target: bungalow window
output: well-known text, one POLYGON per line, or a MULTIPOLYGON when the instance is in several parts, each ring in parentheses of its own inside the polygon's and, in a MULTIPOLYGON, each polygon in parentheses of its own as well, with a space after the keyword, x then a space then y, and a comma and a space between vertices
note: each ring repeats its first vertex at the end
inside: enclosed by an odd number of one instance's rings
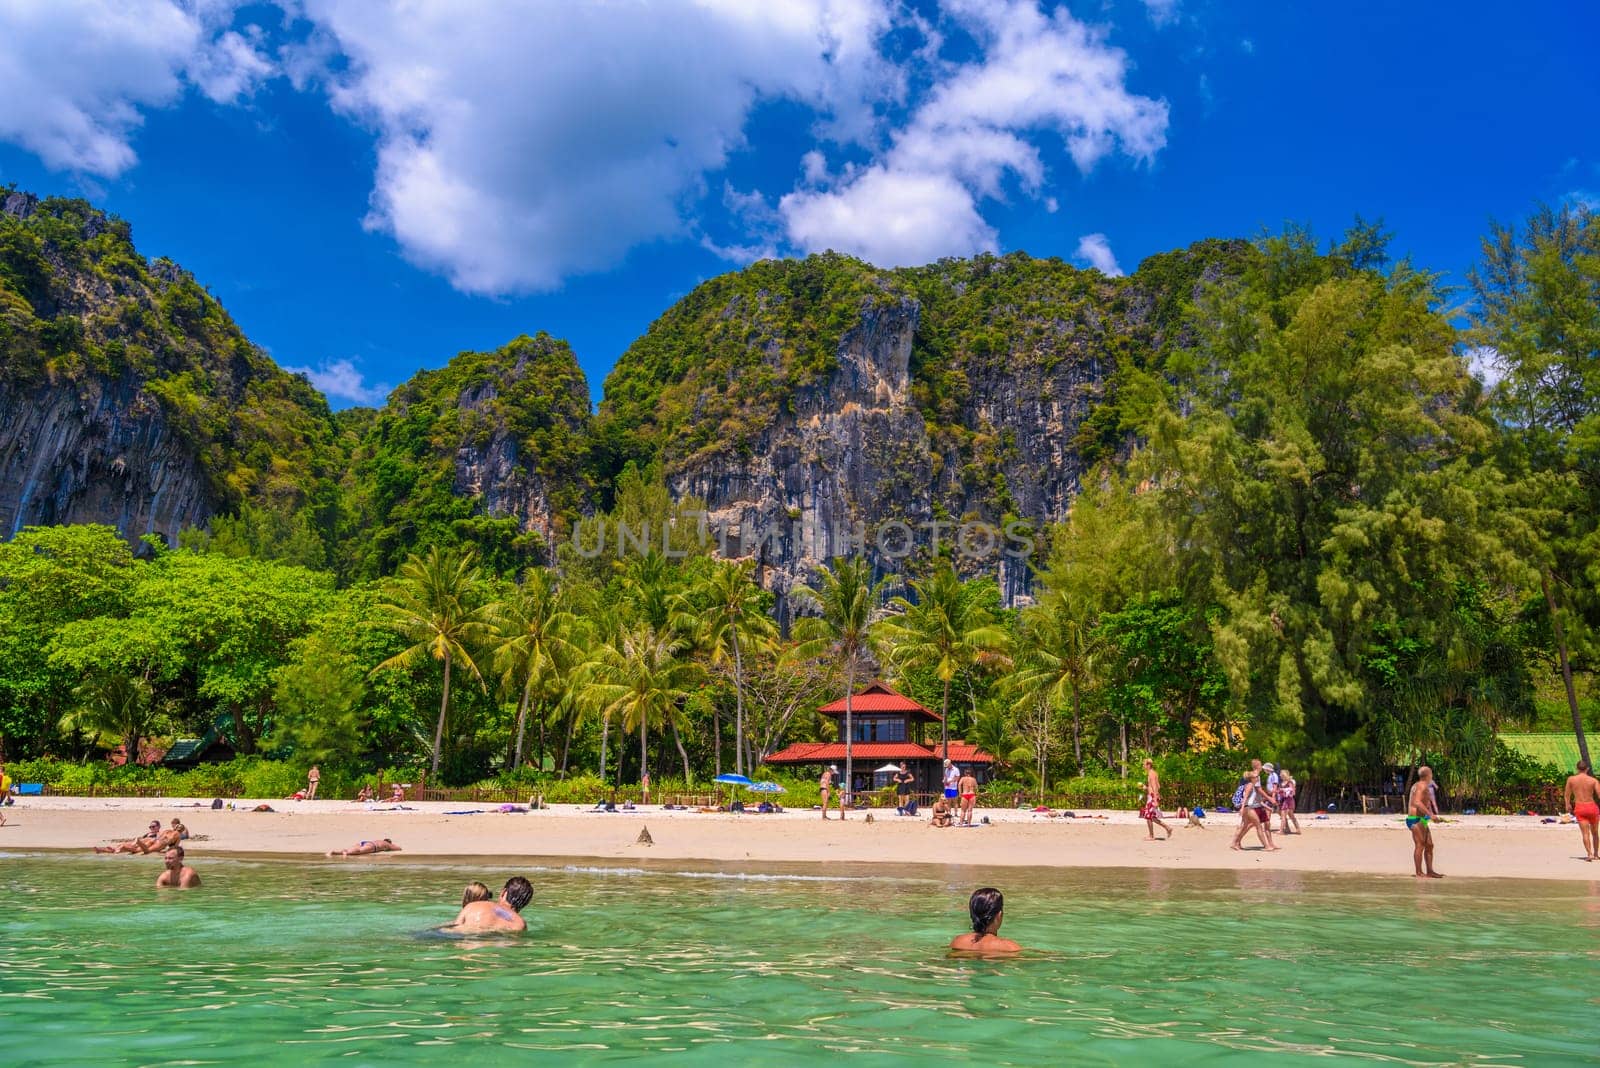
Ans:
POLYGON ((907 736, 905 719, 901 717, 855 717, 853 724, 853 740, 857 742, 904 742, 907 736))

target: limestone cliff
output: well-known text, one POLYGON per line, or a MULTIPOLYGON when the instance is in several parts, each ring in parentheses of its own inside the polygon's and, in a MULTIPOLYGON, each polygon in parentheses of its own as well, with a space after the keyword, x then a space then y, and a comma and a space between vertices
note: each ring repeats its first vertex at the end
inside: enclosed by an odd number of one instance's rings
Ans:
POLYGON ((96 522, 113 524, 131 539, 153 531, 173 539, 181 528, 203 523, 217 510, 252 501, 290 510, 304 503, 329 468, 334 426, 325 401, 304 379, 286 374, 245 338, 218 303, 188 274, 167 260, 149 261, 135 253, 127 224, 76 199, 41 199, 0 186, 0 537, 31 524, 96 522))

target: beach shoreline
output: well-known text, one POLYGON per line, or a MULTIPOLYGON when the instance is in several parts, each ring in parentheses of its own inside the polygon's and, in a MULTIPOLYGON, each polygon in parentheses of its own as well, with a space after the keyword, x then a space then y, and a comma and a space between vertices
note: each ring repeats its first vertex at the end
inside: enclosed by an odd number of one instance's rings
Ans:
MULTIPOLYGON (((1237 818, 1225 813, 1211 816, 1204 830, 1175 825, 1172 840, 1145 841, 1143 821, 1133 812, 1077 812, 1077 819, 1047 818, 1022 810, 978 810, 991 822, 971 828, 932 829, 924 818, 899 817, 891 810, 852 813, 848 821, 822 821, 816 809, 790 809, 780 814, 711 814, 647 806, 607 814, 568 804, 524 813, 500 813, 497 805, 468 806, 458 802, 409 802, 402 808, 349 802, 235 799, 233 809, 212 810, 209 799, 31 797, 5 809, 8 824, 0 829, 0 850, 80 851, 141 833, 150 820, 179 817, 196 837, 186 843, 191 864, 202 864, 207 853, 312 859, 367 839, 392 837, 403 852, 355 859, 351 863, 382 863, 390 857, 416 859, 474 858, 607 863, 644 859, 748 864, 955 865, 970 868, 1139 868, 1411 875, 1411 842, 1398 815, 1298 814, 1304 835, 1279 838, 1280 852, 1228 849, 1237 818), (257 804, 271 805, 273 812, 249 811, 257 804), (638 842, 647 828, 653 844, 638 842)), ((1584 863, 1578 829, 1571 824, 1545 824, 1530 816, 1451 816, 1435 830, 1438 869, 1448 877, 1554 879, 1600 883, 1600 864, 1584 863)))

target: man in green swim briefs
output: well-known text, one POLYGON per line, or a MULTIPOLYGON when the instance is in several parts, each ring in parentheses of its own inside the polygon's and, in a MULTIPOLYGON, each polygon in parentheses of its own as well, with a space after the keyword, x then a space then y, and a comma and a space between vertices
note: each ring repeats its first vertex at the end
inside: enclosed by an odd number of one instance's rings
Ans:
POLYGON ((1437 806, 1436 789, 1431 768, 1423 765, 1419 770, 1418 779, 1411 789, 1408 802, 1408 812, 1405 821, 1414 843, 1414 855, 1415 875, 1419 878, 1443 878, 1433 867, 1434 844, 1429 823, 1439 815, 1437 806))

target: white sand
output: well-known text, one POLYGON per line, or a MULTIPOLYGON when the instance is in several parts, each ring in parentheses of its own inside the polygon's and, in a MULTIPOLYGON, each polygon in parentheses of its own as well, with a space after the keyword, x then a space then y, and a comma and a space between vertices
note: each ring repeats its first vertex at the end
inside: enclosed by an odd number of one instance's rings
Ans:
MULTIPOLYGON (((606 815, 567 805, 523 814, 500 814, 492 804, 410 802, 407 811, 342 801, 268 801, 275 813, 246 812, 258 801, 236 801, 234 811, 192 807, 193 799, 24 798, 4 811, 8 824, 0 829, 0 850, 78 849, 142 833, 149 821, 178 815, 198 839, 187 844, 190 862, 202 865, 207 852, 249 853, 312 857, 368 839, 391 837, 410 856, 704 860, 747 862, 833 862, 896 865, 928 863, 970 866, 1119 867, 1314 871, 1403 875, 1412 873, 1412 843, 1399 817, 1338 814, 1322 819, 1301 813, 1302 836, 1277 837, 1280 852, 1264 853, 1249 834, 1245 853, 1228 849, 1238 818, 1225 814, 1210 817, 1204 830, 1187 828, 1174 818, 1171 841, 1145 841, 1143 824, 1133 812, 1078 813, 1079 819, 1049 819, 1021 811, 979 809, 991 825, 935 830, 925 821, 877 811, 870 825, 860 812, 824 823, 816 810, 737 815, 666 811, 654 806, 606 815), (637 845, 638 832, 649 828, 654 845, 637 845), (447 810, 486 809, 474 815, 446 815, 447 810)), ((1464 816, 1435 827, 1436 865, 1446 876, 1514 877, 1600 881, 1600 864, 1584 863, 1579 832, 1575 825, 1543 824, 1529 816, 1464 816)))

